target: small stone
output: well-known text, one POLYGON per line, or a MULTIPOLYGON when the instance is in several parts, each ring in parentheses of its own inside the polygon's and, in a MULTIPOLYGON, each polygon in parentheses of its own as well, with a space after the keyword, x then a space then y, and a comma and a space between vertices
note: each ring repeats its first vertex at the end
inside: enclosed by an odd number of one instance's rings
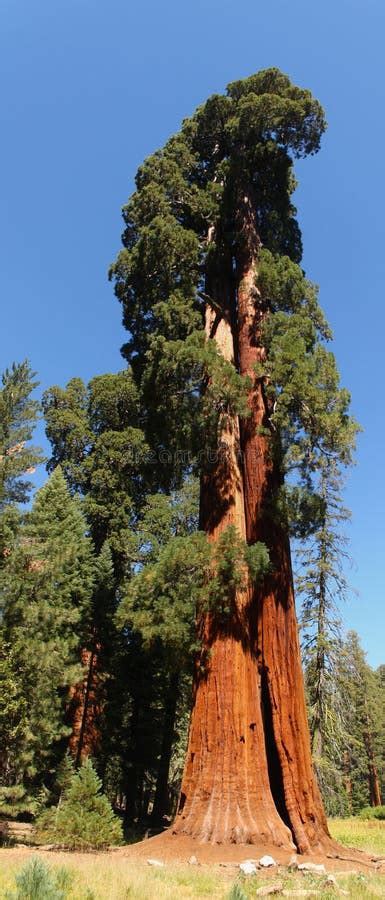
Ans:
POLYGON ((162 867, 164 866, 164 862, 154 859, 149 858, 148 860, 147 858, 147 864, 151 866, 158 867, 162 867))
POLYGON ((191 855, 188 861, 188 863, 191 865, 199 865, 198 861, 195 855, 191 855))
POLYGON ((283 882, 278 882, 268 886, 262 886, 256 890, 256 896, 262 896, 262 897, 281 893, 283 889, 283 882))
POLYGON ((296 854, 293 854, 290 858, 288 865, 288 868, 291 869, 296 869, 298 866, 298 859, 296 854))
POLYGON ((326 872, 325 866, 322 864, 318 864, 310 862, 302 863, 298 864, 298 871, 307 871, 319 874, 325 874, 326 872))
POLYGON ((265 855, 259 859, 259 865, 263 867, 267 867, 276 866, 277 864, 275 860, 270 856, 269 855, 265 855))
POLYGON ((253 875, 257 873, 257 868, 255 864, 249 860, 240 863, 239 868, 243 873, 245 875, 253 875))
POLYGON ((293 890, 286 890, 286 889, 282 891, 282 895, 290 897, 299 896, 305 897, 316 896, 323 896, 320 892, 316 890, 303 889, 293 890))

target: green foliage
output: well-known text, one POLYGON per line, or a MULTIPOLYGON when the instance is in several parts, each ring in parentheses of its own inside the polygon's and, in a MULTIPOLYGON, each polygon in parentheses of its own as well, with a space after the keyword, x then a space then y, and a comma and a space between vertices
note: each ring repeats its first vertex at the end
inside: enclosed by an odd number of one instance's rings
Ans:
POLYGON ((326 457, 318 473, 317 494, 320 503, 318 518, 310 538, 297 548, 298 572, 296 582, 297 594, 302 600, 301 618, 302 648, 309 708, 309 722, 316 767, 326 796, 329 784, 332 803, 338 781, 337 771, 347 738, 345 723, 345 700, 339 675, 342 641, 340 615, 338 604, 347 597, 348 587, 344 567, 347 558, 347 540, 341 528, 350 517, 349 511, 343 507, 340 493, 342 484, 341 474, 332 459, 326 457))
POLYGON ((108 800, 101 792, 102 783, 98 777, 90 760, 86 760, 78 771, 73 774, 68 788, 59 806, 48 815, 44 814, 37 823, 37 831, 43 834, 44 838, 66 849, 87 851, 95 849, 100 850, 114 844, 119 844, 122 839, 122 829, 119 819, 115 816, 108 800))
POLYGON ((370 806, 366 807, 360 810, 359 814, 362 819, 369 820, 374 820, 372 819, 381 820, 385 820, 385 806, 383 805, 375 807, 370 806))
POLYGON ((32 437, 34 427, 38 419, 39 403, 31 398, 31 394, 38 384, 28 362, 14 364, 3 373, 0 391, 0 568, 12 550, 21 521, 18 505, 28 500, 32 484, 25 476, 33 473, 37 465, 43 461, 42 451, 29 443, 32 437))
POLYGON ((286 511, 296 505, 293 529, 303 534, 313 512, 311 476, 325 452, 344 463, 350 462, 357 427, 348 414, 349 394, 341 388, 333 355, 322 344, 332 336, 317 301, 317 291, 300 270, 301 244, 291 196, 296 184, 292 173, 292 158, 317 152, 325 124, 322 108, 307 90, 296 87, 279 69, 268 69, 228 86, 226 96, 211 96, 190 119, 184 121, 181 130, 141 166, 137 175, 137 190, 124 209, 124 247, 111 269, 117 296, 123 305, 123 320, 131 336, 124 349, 147 412, 146 433, 151 444, 157 443, 169 451, 169 479, 183 472, 183 464, 174 458, 179 447, 188 452, 189 465, 203 446, 217 445, 226 415, 248 416, 246 396, 250 380, 240 377, 235 366, 222 358, 214 340, 207 340, 203 328, 205 306, 212 306, 218 318, 229 313, 223 304, 231 288, 219 290, 219 297, 209 292, 220 276, 237 268, 244 238, 240 218, 240 199, 245 192, 250 196, 256 223, 253 254, 257 256, 256 285, 264 312, 262 333, 256 339, 265 347, 264 362, 257 374, 263 380, 269 415, 268 435, 283 472, 296 473, 301 481, 302 503, 285 502, 286 511))
POLYGON ((148 451, 139 422, 139 405, 137 391, 130 370, 98 376, 86 387, 80 379, 72 379, 65 389, 55 386, 46 391, 43 397, 43 408, 47 425, 46 432, 54 450, 48 467, 52 470, 60 463, 72 493, 78 492, 83 497, 83 506, 97 550, 108 540, 116 567, 123 567, 132 554, 132 527, 137 511, 143 500, 148 451))
POLYGON ((340 660, 340 675, 346 710, 347 731, 349 736, 346 757, 346 766, 350 780, 351 810, 355 815, 363 808, 370 804, 374 806, 373 787, 373 775, 377 775, 380 789, 381 754, 383 750, 381 735, 383 716, 383 695, 378 689, 377 675, 368 664, 358 636, 353 630, 347 634, 340 660))
POLYGON ((12 365, 11 369, 6 369, 2 376, 2 387, 0 391, 0 512, 6 504, 26 502, 32 485, 24 476, 33 472, 36 465, 43 460, 41 449, 28 445, 38 418, 39 403, 31 398, 31 394, 38 384, 28 362, 12 365))
POLYGON ((25 784, 34 792, 47 780, 52 780, 53 769, 62 753, 62 742, 70 732, 66 720, 66 707, 69 689, 81 677, 80 650, 88 630, 95 577, 95 566, 92 546, 86 534, 85 522, 76 500, 70 497, 62 472, 58 467, 46 484, 38 492, 14 548, 2 570, 1 595, 4 641, 13 648, 7 659, 9 681, 12 668, 17 672, 17 689, 22 698, 18 711, 21 719, 16 725, 16 734, 8 733, 4 753, 3 784, 8 788, 25 784))
POLYGON ((66 900, 70 892, 72 881, 72 873, 64 867, 53 869, 49 867, 38 857, 34 857, 25 864, 15 878, 16 884, 16 890, 12 892, 7 892, 6 896, 7 900, 66 900))
POLYGON ((247 571, 255 582, 268 571, 270 561, 264 544, 248 546, 239 536, 234 526, 230 526, 220 536, 215 544, 209 543, 204 532, 199 531, 184 537, 175 536, 160 549, 157 561, 147 565, 129 581, 125 595, 117 614, 117 620, 122 628, 128 623, 141 634, 145 645, 149 646, 159 640, 172 656, 176 653, 188 660, 196 648, 196 616, 200 611, 212 609, 226 620, 232 608, 236 589, 241 590, 245 588, 247 571))
POLYGON ((229 900, 247 900, 247 896, 240 885, 236 883, 232 886, 232 887, 228 895, 229 900))

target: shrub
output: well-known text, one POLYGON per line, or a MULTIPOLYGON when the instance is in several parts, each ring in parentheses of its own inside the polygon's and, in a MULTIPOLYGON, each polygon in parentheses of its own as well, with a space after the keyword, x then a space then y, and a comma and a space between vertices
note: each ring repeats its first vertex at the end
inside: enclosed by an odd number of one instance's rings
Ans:
POLYGON ((360 818, 366 819, 370 819, 385 820, 385 807, 383 804, 382 806, 372 807, 368 806, 361 809, 359 814, 360 818))
POLYGON ((20 871, 15 877, 16 889, 14 892, 6 894, 6 900, 66 900, 71 886, 72 876, 68 869, 62 868, 56 870, 52 870, 42 861, 37 857, 31 859, 20 871))
POLYGON ((119 844, 122 840, 122 829, 120 821, 114 814, 108 799, 101 792, 101 783, 90 760, 86 760, 78 771, 73 774, 63 799, 57 808, 46 811, 38 820, 36 828, 38 835, 46 840, 66 849, 75 850, 83 850, 102 849, 113 844, 119 844))
POLYGON ((244 892, 239 884, 235 883, 232 887, 228 896, 229 900, 247 900, 247 896, 244 892))

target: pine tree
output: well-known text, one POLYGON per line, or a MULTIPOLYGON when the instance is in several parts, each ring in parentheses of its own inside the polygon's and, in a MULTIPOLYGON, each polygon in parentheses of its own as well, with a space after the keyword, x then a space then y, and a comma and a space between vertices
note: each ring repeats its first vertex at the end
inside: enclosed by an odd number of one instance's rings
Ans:
POLYGON ((341 670, 347 715, 347 728, 349 735, 349 743, 346 751, 345 770, 348 779, 350 803, 352 812, 356 813, 366 806, 381 806, 381 787, 379 777, 378 741, 381 719, 377 713, 378 698, 375 674, 367 663, 358 636, 355 631, 349 631, 344 646, 344 653, 341 659, 341 670))
POLYGON ((28 500, 32 484, 24 476, 34 473, 35 468, 43 459, 41 449, 30 445, 34 427, 38 419, 39 402, 31 398, 31 394, 38 384, 28 362, 14 364, 10 369, 6 369, 2 376, 2 386, 0 390, 0 566, 10 551, 20 520, 18 505, 28 500))
POLYGON ((68 788, 62 801, 56 810, 45 813, 37 824, 37 830, 43 832, 45 838, 66 849, 86 851, 96 849, 103 849, 111 845, 120 843, 122 839, 122 830, 120 821, 115 815, 107 798, 101 792, 101 781, 98 777, 91 761, 87 759, 72 777, 68 788))
POLYGON ((343 566, 347 558, 347 539, 342 530, 344 524, 349 518, 349 511, 343 506, 341 496, 342 476, 334 461, 326 457, 318 473, 318 498, 320 502, 319 519, 311 535, 298 549, 299 570, 296 581, 297 593, 302 599, 301 623, 302 631, 302 647, 308 703, 312 755, 326 808, 329 814, 343 814, 347 808, 341 763, 347 743, 345 696, 340 675, 340 663, 342 648, 342 634, 339 605, 346 598, 348 586, 343 566))
POLYGON ((214 545, 233 527, 242 541, 264 543, 271 557, 271 573, 260 583, 249 583, 231 594, 229 619, 223 624, 221 602, 216 612, 205 603, 198 612, 198 630, 202 643, 202 665, 196 667, 193 708, 179 813, 173 829, 211 841, 292 842, 301 850, 330 845, 324 813, 312 768, 294 603, 287 521, 283 497, 285 474, 296 472, 304 495, 320 460, 327 454, 344 464, 349 462, 356 428, 348 414, 349 394, 341 388, 334 357, 324 345, 331 335, 317 302, 316 291, 300 270, 301 240, 291 196, 295 186, 292 159, 317 152, 325 125, 323 110, 310 93, 295 86, 278 69, 270 69, 229 85, 225 96, 211 96, 168 142, 138 169, 135 192, 124 210, 123 248, 111 270, 129 339, 124 348, 145 412, 143 419, 147 444, 158 449, 159 475, 165 488, 176 487, 194 464, 201 476, 200 526, 214 545))
POLYGON ((137 543, 134 533, 140 510, 145 501, 150 473, 147 464, 148 449, 140 425, 140 407, 138 394, 130 369, 96 377, 86 386, 79 378, 73 378, 64 389, 55 385, 44 394, 43 401, 47 435, 52 445, 52 456, 49 462, 50 471, 60 464, 72 493, 79 495, 98 556, 98 568, 89 633, 82 651, 86 667, 84 680, 75 689, 71 703, 73 729, 71 748, 78 762, 87 754, 98 756, 100 769, 114 796, 122 787, 123 771, 130 749, 122 735, 126 733, 125 723, 131 716, 132 695, 129 685, 133 680, 128 671, 141 672, 146 664, 139 644, 121 641, 113 621, 120 584, 137 555, 137 543), (126 660, 127 652, 134 659, 126 660))
POLYGON ((43 783, 49 788, 58 761, 63 754, 69 732, 66 715, 70 687, 78 680, 81 669, 79 661, 82 636, 87 632, 94 581, 94 564, 92 547, 85 533, 85 523, 77 502, 70 497, 62 472, 59 467, 36 495, 32 509, 27 516, 17 542, 2 572, 2 611, 4 638, 12 647, 13 656, 26 702, 25 716, 28 726, 22 748, 14 757, 13 764, 3 776, 7 786, 25 784, 34 794, 43 783))

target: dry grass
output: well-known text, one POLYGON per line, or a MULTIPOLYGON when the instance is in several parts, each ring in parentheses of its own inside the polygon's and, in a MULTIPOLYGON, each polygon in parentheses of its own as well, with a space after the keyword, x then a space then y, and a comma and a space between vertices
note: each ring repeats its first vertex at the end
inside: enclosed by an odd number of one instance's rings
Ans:
MULTIPOLYGON (((51 867, 64 866, 73 874, 73 882, 69 900, 124 900, 134 898, 138 900, 175 900, 175 898, 192 898, 225 897, 227 892, 223 879, 218 879, 218 874, 205 869, 193 870, 193 867, 177 865, 157 869, 150 867, 143 861, 138 862, 112 853, 101 854, 35 853, 51 867)), ((15 887, 14 876, 32 855, 28 851, 16 850, 1 850, 0 855, 0 897, 4 898, 7 891, 15 887)))
MULTIPOLYGON (((289 872, 282 866, 277 874, 259 874, 255 877, 245 879, 239 876, 236 869, 222 869, 217 866, 205 865, 198 867, 175 863, 168 863, 162 868, 149 867, 145 861, 126 856, 121 851, 102 854, 56 853, 35 851, 50 867, 64 866, 73 873, 72 887, 68 900, 172 900, 188 898, 229 898, 232 884, 237 881, 248 898, 254 898, 258 887, 278 881, 282 882, 286 891, 306 890, 317 891, 319 896, 327 900, 337 896, 335 889, 327 887, 324 877, 289 872)), ((330 821, 332 835, 340 842, 379 855, 385 855, 385 822, 367 821, 356 819, 330 821)), ((349 896, 355 900, 385 897, 385 876, 372 873, 351 876, 337 875, 339 887, 349 892, 349 896)), ((31 850, 18 848, 0 851, 0 899, 15 886, 14 876, 32 855, 31 850)))

